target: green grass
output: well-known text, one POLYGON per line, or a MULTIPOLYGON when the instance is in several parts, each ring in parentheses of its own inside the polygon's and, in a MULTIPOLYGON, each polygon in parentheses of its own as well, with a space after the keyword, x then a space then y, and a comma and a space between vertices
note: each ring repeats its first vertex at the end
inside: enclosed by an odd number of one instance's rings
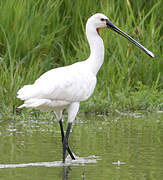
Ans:
POLYGON ((132 36, 155 54, 156 58, 152 59, 125 39, 121 37, 109 30, 101 32, 105 43, 105 61, 98 75, 98 84, 92 97, 87 101, 82 103, 81 110, 85 112, 89 111, 93 112, 98 111, 102 112, 107 111, 111 111, 115 109, 126 110, 146 110, 150 111, 163 109, 163 60, 162 43, 163 39, 162 32, 162 21, 161 17, 163 4, 161 4, 161 0, 151 0, 147 3, 141 0, 135 1, 126 0, 108 1, 104 0, 100 1, 91 0, 87 1, 47 0, 23 0, 0 0, 0 15, 1 19, 0 24, 0 111, 3 112, 5 111, 14 112, 17 106, 21 103, 16 97, 17 90, 25 84, 30 84, 43 73, 50 69, 70 64, 85 59, 89 56, 89 48, 85 34, 85 24, 88 17, 97 12, 105 13, 113 23, 132 36), (108 101, 108 90, 110 99, 108 101))

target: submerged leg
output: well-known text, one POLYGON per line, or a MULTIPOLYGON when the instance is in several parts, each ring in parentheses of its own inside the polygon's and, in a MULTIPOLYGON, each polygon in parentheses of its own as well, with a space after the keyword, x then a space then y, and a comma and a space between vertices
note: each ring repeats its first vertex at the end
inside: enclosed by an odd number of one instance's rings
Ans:
MULTIPOLYGON (((63 146, 63 150, 64 158, 63 157, 64 161, 62 162, 65 162, 65 158, 66 150, 66 148, 68 152, 72 159, 75 160, 75 158, 70 149, 68 145, 68 137, 70 132, 71 126, 69 128, 69 124, 66 132, 66 136, 64 136, 64 132, 63 127, 62 120, 59 121, 61 132, 63 146)), ((72 123, 71 124, 72 126, 72 123)))

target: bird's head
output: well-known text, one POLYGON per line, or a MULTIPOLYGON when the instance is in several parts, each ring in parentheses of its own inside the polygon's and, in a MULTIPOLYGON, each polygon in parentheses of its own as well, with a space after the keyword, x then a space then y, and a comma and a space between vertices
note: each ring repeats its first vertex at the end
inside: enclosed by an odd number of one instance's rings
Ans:
POLYGON ((103 28, 107 27, 106 21, 109 20, 108 17, 107 18, 104 14, 98 13, 95 14, 89 18, 87 22, 90 23, 91 23, 91 25, 95 28, 103 28))

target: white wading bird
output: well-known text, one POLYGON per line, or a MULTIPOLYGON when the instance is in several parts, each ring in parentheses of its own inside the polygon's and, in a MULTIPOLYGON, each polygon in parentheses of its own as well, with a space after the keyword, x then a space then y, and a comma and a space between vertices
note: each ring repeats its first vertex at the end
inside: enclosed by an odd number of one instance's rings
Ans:
POLYGON ((60 125, 62 139, 63 151, 63 163, 65 163, 66 149, 73 160, 75 158, 70 149, 68 143, 68 139, 71 127, 79 109, 80 102, 88 99, 92 94, 96 85, 97 80, 96 76, 104 60, 104 44, 102 38, 100 37, 99 30, 106 27, 116 32, 124 37, 133 43, 141 49, 152 58, 154 57, 154 54, 148 50, 135 40, 131 37, 122 31, 117 27, 103 14, 97 13, 92 16, 87 20, 86 27, 86 34, 90 47, 90 55, 88 59, 81 62, 78 62, 71 65, 50 70, 42 75, 31 85, 26 85, 18 91, 18 98, 24 101, 23 105, 19 106, 20 109, 25 107, 30 108, 34 108, 42 110, 53 110, 55 113, 60 125), (68 125, 67 130, 65 136, 64 134, 62 122, 62 114, 64 108, 68 111, 68 125))

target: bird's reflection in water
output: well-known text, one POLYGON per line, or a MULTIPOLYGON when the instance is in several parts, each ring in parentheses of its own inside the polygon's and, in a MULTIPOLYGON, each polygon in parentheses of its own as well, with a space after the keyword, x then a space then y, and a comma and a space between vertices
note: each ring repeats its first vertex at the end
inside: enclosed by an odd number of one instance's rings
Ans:
POLYGON ((72 170, 73 169, 69 166, 67 167, 63 166, 62 180, 68 180, 69 175, 72 170))
MULTIPOLYGON (((69 166, 65 167, 67 166, 63 166, 62 179, 63 180, 69 180, 69 177, 72 171, 72 168, 69 166)), ((85 180, 85 172, 83 172, 81 176, 82 178, 82 180, 85 180)))

